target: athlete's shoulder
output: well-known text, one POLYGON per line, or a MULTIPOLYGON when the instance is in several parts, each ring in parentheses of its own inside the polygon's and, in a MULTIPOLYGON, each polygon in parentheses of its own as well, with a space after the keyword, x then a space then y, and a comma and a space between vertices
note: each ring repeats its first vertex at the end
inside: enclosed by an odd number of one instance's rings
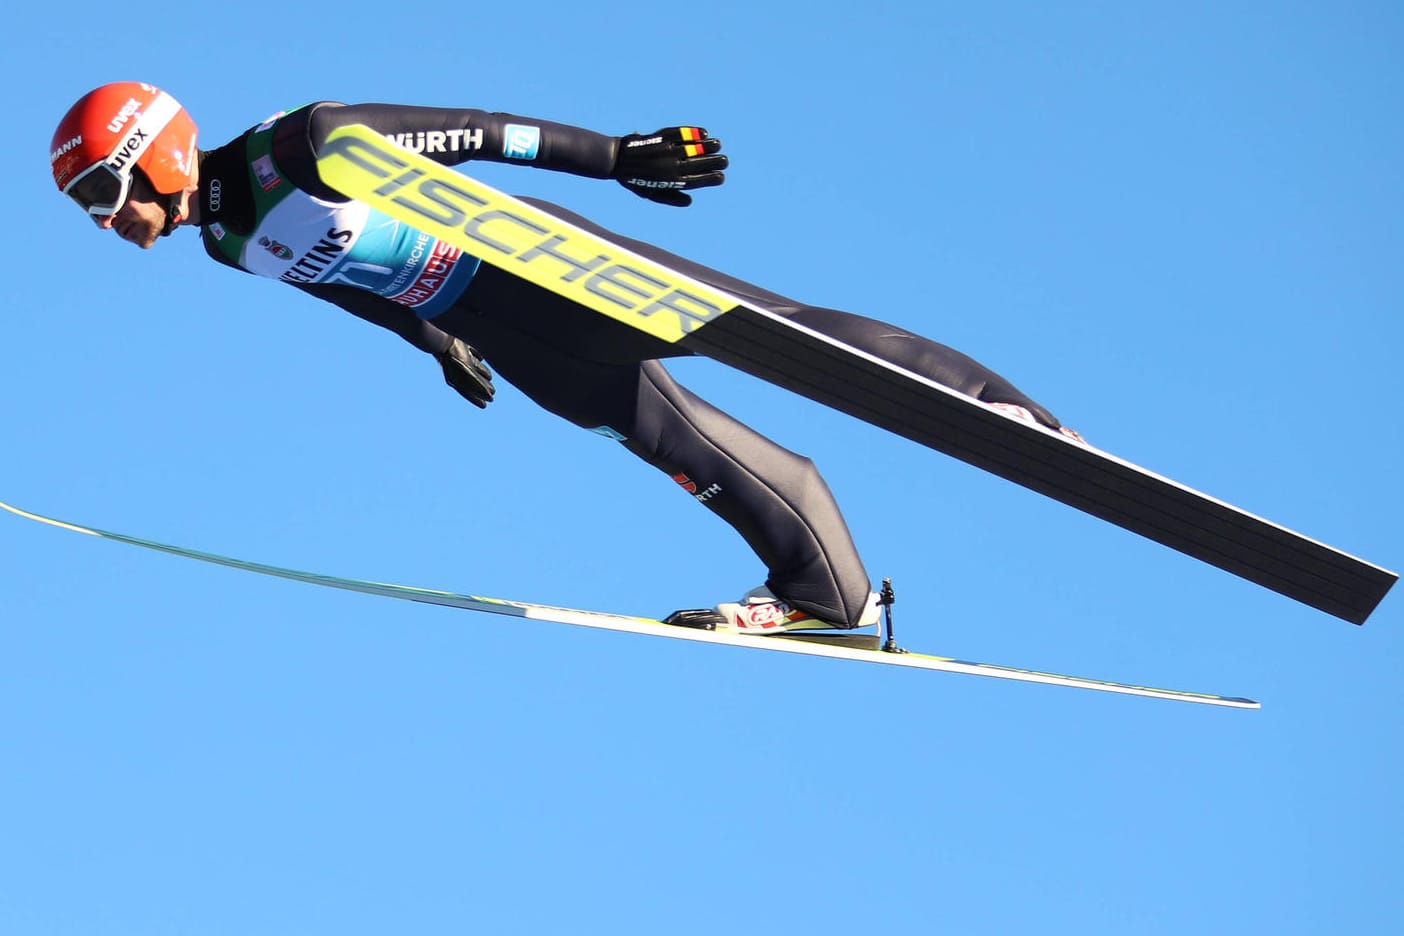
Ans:
POLYGON ((330 116, 343 106, 337 101, 317 101, 276 116, 261 127, 272 132, 271 153, 273 160, 282 172, 299 189, 314 197, 330 201, 345 201, 344 196, 324 184, 316 168, 317 155, 326 136, 335 125, 330 116))

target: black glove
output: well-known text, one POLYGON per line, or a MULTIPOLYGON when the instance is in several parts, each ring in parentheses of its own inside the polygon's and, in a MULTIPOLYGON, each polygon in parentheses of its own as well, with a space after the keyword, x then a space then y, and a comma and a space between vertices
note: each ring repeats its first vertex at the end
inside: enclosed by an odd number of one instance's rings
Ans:
POLYGON ((442 367, 446 383, 467 400, 480 408, 485 408, 493 399, 495 392, 490 371, 483 363, 476 350, 458 338, 454 338, 445 350, 433 355, 442 367))
POLYGON ((618 154, 611 176, 637 195, 659 203, 681 207, 691 204, 692 198, 682 190, 722 185, 729 158, 719 154, 722 142, 708 136, 705 129, 694 127, 669 127, 648 135, 632 134, 620 138, 618 154))

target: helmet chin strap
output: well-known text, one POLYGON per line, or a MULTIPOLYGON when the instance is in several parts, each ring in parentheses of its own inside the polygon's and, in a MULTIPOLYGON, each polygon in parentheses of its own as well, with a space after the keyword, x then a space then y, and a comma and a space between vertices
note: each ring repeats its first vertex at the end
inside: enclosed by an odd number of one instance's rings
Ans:
POLYGON ((171 196, 167 207, 165 224, 160 234, 161 237, 169 236, 179 224, 182 219, 179 206, 182 193, 177 193, 171 196))
POLYGON ((186 220, 187 215, 183 215, 181 211, 182 200, 188 197, 193 198, 197 197, 198 187, 195 181, 198 177, 198 166, 203 163, 205 152, 197 151, 197 171, 193 173, 190 186, 169 196, 166 212, 166 221, 160 236, 169 236, 177 226, 186 220))

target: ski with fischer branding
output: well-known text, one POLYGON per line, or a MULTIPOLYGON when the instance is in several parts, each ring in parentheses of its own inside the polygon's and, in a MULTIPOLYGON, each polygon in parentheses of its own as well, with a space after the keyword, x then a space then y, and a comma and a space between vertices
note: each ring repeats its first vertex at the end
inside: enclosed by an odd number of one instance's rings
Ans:
POLYGON ((1095 448, 1020 419, 670 269, 623 246, 399 146, 363 125, 334 130, 319 156, 318 170, 326 184, 399 220, 587 308, 694 353, 707 356, 964 461, 1346 621, 1362 624, 1398 578, 1394 573, 1095 448))
POLYGON ((0 508, 14 515, 68 531, 264 575, 384 597, 549 622, 743 648, 956 673, 1235 708, 1260 708, 1259 703, 1250 699, 1133 685, 961 660, 901 650, 891 638, 890 624, 886 641, 877 635, 836 631, 767 636, 746 635, 672 625, 654 618, 570 609, 422 588, 325 575, 237 559, 76 524, 31 512, 0 502, 0 508))

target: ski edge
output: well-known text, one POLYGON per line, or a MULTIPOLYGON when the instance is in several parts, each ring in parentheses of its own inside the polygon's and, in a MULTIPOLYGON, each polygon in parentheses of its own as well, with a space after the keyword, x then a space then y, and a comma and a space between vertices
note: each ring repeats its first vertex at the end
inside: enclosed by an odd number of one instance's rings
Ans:
POLYGON ((17 516, 49 526, 164 553, 287 580, 396 599, 563 624, 738 647, 995 678, 1226 707, 1256 709, 1261 707, 1257 701, 1246 698, 1143 686, 962 660, 917 652, 862 649, 775 637, 744 635, 671 626, 653 618, 580 610, 417 587, 338 577, 238 559, 67 522, 0 502, 0 507, 17 516))

